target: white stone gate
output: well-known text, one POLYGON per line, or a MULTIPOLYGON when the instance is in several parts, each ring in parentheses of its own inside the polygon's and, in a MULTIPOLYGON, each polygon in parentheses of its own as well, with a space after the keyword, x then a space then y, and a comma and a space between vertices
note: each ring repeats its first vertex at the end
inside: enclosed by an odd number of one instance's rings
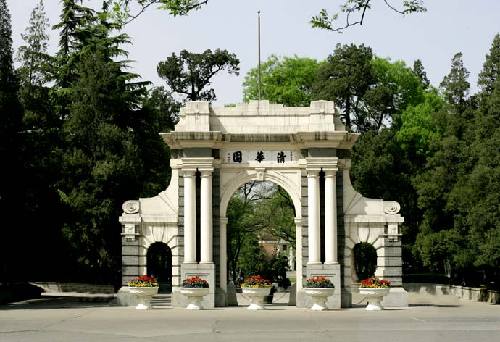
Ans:
MULTIPOLYGON (((173 305, 183 305, 184 301, 178 290, 185 276, 198 275, 210 281, 210 292, 205 303, 207 307, 226 306, 227 274, 227 224, 226 211, 230 198, 240 186, 252 180, 270 181, 281 186, 292 197, 296 214, 296 244, 297 306, 309 306, 307 297, 303 294, 302 283, 305 278, 316 275, 328 275, 337 289, 328 304, 331 309, 351 306, 352 283, 357 281, 351 257, 353 246, 359 242, 369 242, 376 248, 378 257, 376 275, 392 281, 394 285, 401 285, 401 249, 399 225, 404 220, 399 214, 399 203, 364 198, 352 188, 349 177, 350 151, 359 135, 347 132, 336 111, 333 102, 315 101, 308 107, 289 108, 263 101, 256 101, 234 107, 212 108, 208 102, 188 102, 186 107, 181 109, 180 120, 173 132, 161 134, 171 150, 172 178, 167 189, 156 197, 125 202, 120 220, 123 226, 122 237, 122 280, 123 286, 133 277, 146 273, 146 251, 153 242, 165 242, 172 250, 173 305)), ((394 289, 394 302, 404 306, 404 289, 394 289)))

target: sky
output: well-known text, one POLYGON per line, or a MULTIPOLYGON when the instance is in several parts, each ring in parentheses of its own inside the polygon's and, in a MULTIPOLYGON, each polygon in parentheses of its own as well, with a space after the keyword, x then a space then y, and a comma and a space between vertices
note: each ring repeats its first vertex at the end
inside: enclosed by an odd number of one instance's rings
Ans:
MULTIPOLYGON (((239 76, 222 73, 214 78, 213 84, 217 97, 216 105, 242 102, 243 76, 258 63, 257 44, 257 11, 261 10, 261 52, 263 61, 271 55, 311 57, 322 60, 332 53, 337 43, 346 44, 364 44, 371 47, 377 56, 403 61, 412 66, 415 59, 421 59, 431 83, 437 86, 449 71, 451 59, 455 53, 462 51, 465 66, 470 72, 470 81, 473 92, 477 90, 477 75, 480 71, 495 35, 500 32, 500 0, 423 0, 429 12, 404 16, 394 13, 385 6, 382 0, 374 0, 372 10, 367 13, 364 25, 350 28, 342 34, 311 28, 310 19, 324 7, 334 13, 343 1, 332 0, 209 0, 208 5, 184 17, 172 17, 167 12, 152 8, 126 27, 126 32, 130 35, 132 44, 126 47, 132 60, 131 69, 156 85, 165 85, 157 75, 155 67, 173 53, 177 54, 183 49, 194 52, 220 48, 236 54, 240 61, 241 72, 239 76)), ((39 0, 6 0, 11 12, 14 49, 22 45, 21 33, 25 30, 32 10, 39 0)), ((60 10, 60 0, 45 0, 45 6, 51 25, 58 21, 60 10)), ((55 52, 57 48, 58 33, 53 30, 50 34, 50 51, 55 52)), ((100 0, 87 0, 88 5, 97 4, 100 0)), ((400 0, 393 0, 394 5, 400 0)))

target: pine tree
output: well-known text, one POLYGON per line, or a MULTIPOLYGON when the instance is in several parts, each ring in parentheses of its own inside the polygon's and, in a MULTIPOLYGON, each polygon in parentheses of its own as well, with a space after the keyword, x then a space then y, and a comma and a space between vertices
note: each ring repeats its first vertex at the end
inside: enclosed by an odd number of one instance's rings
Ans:
POLYGON ((353 44, 344 46, 337 44, 335 51, 319 69, 316 82, 313 86, 313 96, 315 99, 334 100, 339 107, 343 110, 342 116, 348 130, 352 129, 356 122, 360 123, 364 121, 366 114, 358 105, 360 99, 376 81, 372 65, 372 60, 373 56, 372 49, 363 45, 357 46, 353 44))
POLYGON ((463 56, 461 52, 454 54, 452 62, 450 73, 446 76, 444 78, 440 85, 443 91, 443 93, 448 102, 453 105, 458 106, 464 105, 465 101, 467 100, 470 87, 470 83, 468 81, 469 71, 464 67, 462 57, 463 56))
POLYGON ((0 249, 4 255, 0 255, 1 269, 0 278, 8 277, 9 273, 12 277, 12 264, 7 264, 15 258, 10 252, 12 243, 10 234, 14 231, 11 220, 17 215, 20 205, 19 196, 22 191, 20 175, 21 170, 19 156, 21 142, 20 137, 21 133, 22 109, 17 96, 18 86, 18 81, 13 68, 12 36, 10 14, 5 0, 0 0, 0 159, 4 165, 0 179, 0 205, 2 216, 5 220, 1 225, 8 228, 4 230, 5 235, 1 240, 5 242, 0 249))
POLYGON ((62 122, 53 106, 50 82, 53 78, 52 67, 53 58, 47 52, 49 22, 44 9, 44 2, 40 0, 36 7, 32 10, 28 26, 22 36, 25 44, 18 49, 17 59, 21 64, 17 71, 20 79, 20 85, 19 96, 24 108, 23 125, 23 149, 21 155, 23 163, 23 198, 22 202, 23 218, 25 228, 22 233, 28 233, 24 240, 26 248, 31 251, 30 255, 40 256, 34 260, 28 255, 17 259, 24 274, 33 279, 50 279, 54 276, 55 268, 46 269, 45 265, 54 265, 59 260, 64 260, 62 249, 52 248, 53 245, 60 245, 61 238, 60 229, 61 220, 59 215, 61 207, 57 193, 54 187, 60 176, 62 122), (44 226, 43 231, 37 228, 44 226))
POLYGON ((414 61, 413 68, 413 72, 418 76, 422 83, 424 89, 426 89, 430 86, 430 82, 425 71, 422 61, 418 59, 414 61))
POLYGON ((18 51, 17 59, 22 65, 18 72, 20 76, 21 85, 40 86, 44 85, 48 81, 47 68, 48 70, 49 57, 47 53, 48 38, 47 30, 49 26, 49 20, 45 12, 43 0, 41 0, 33 10, 30 17, 29 24, 25 33, 21 35, 26 45, 21 46, 18 51))
POLYGON ((116 219, 121 211, 121 205, 125 200, 138 197, 141 189, 142 164, 133 129, 144 91, 143 85, 131 83, 135 75, 122 71, 126 64, 117 60, 122 56, 121 45, 127 36, 122 35, 114 37, 110 35, 113 25, 103 21, 85 27, 89 38, 82 42, 82 48, 78 52, 77 77, 71 86, 70 107, 69 116, 64 125, 65 147, 62 166, 63 177, 59 186, 60 197, 66 208, 66 219, 63 229, 63 234, 78 265, 78 277, 98 277, 103 280, 111 281, 119 266, 120 244, 120 226, 116 219))
POLYGON ((496 82, 500 77, 500 34, 497 34, 494 38, 492 45, 490 49, 490 53, 486 55, 486 60, 483 65, 483 69, 479 75, 478 83, 483 92, 490 94, 492 93, 496 82))
POLYGON ((83 0, 61 0, 62 4, 62 11, 60 17, 60 22, 53 26, 53 29, 60 30, 59 48, 54 65, 55 65, 55 86, 53 91, 55 106, 59 117, 64 120, 68 117, 70 104, 69 93, 72 83, 76 81, 77 77, 77 66, 79 59, 79 52, 89 37, 89 33, 86 29, 96 18, 94 11, 82 5, 83 0))

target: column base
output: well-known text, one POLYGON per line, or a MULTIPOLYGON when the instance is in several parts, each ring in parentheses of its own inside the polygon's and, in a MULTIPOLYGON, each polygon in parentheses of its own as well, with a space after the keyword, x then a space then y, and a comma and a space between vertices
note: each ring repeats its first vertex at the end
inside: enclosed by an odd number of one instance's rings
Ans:
MULTIPOLYGON (((335 286, 335 290, 333 295, 329 297, 326 303, 326 307, 329 309, 340 309, 342 306, 341 299, 342 295, 341 286, 341 273, 340 264, 321 264, 307 263, 307 278, 315 276, 325 276, 329 278, 335 286)), ((297 293, 296 306, 299 307, 311 308, 313 304, 312 300, 310 296, 306 295, 303 289, 297 289, 297 293)))
MULTIPOLYGON (((181 268, 181 287, 182 285, 182 281, 188 277, 193 276, 198 276, 208 281, 210 286, 208 295, 204 296, 202 303, 203 308, 208 309, 213 309, 215 306, 215 265, 212 263, 199 264, 197 263, 183 263, 180 268, 181 268)), ((187 298, 179 292, 181 288, 173 288, 172 297, 172 305, 175 307, 186 307, 188 304, 187 298)))

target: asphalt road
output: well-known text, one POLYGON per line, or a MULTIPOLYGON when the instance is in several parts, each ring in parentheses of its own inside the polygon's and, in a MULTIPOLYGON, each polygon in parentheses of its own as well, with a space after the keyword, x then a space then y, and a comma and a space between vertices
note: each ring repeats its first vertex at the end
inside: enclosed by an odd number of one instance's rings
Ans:
POLYGON ((462 301, 457 305, 449 306, 418 305, 405 309, 390 309, 378 312, 369 312, 361 308, 345 309, 337 311, 317 312, 285 306, 273 306, 263 311, 253 312, 242 307, 199 311, 195 312, 181 309, 154 309, 145 311, 90 303, 80 303, 53 299, 53 300, 6 306, 0 306, 0 341, 28 341, 33 342, 82 341, 103 342, 114 341, 168 342, 187 341, 191 342, 200 341, 208 342, 215 341, 310 341, 411 342, 415 341, 432 342, 461 341, 500 342, 500 306, 462 301))

